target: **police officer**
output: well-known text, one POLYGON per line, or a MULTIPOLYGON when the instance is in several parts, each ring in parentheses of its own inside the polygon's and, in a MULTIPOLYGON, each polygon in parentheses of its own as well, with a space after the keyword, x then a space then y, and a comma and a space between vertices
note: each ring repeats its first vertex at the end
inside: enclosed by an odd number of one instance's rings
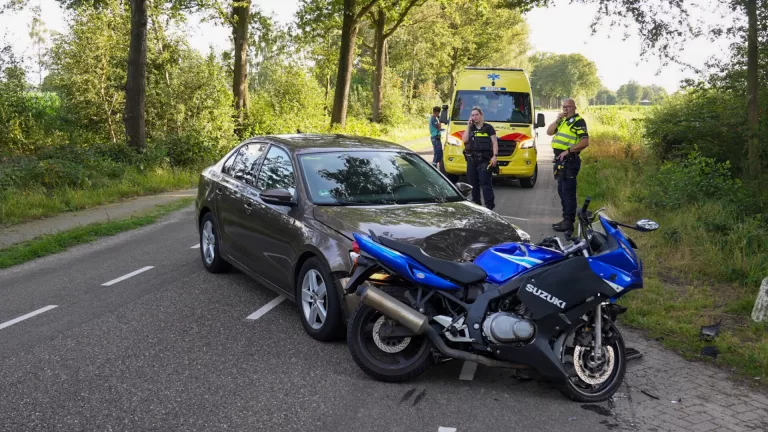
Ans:
POLYGON ((575 100, 567 99, 562 103, 563 111, 559 113, 557 119, 547 128, 547 134, 553 136, 552 145, 555 156, 555 168, 559 194, 561 201, 563 221, 553 224, 553 229, 560 232, 570 231, 574 230, 577 202, 576 194, 577 188, 577 176, 580 170, 581 164, 579 153, 589 145, 586 121, 576 112, 575 100))
POLYGON ((472 109, 463 138, 465 146, 464 154, 467 162, 467 176, 472 188, 472 201, 481 206, 481 192, 486 207, 491 210, 495 209, 494 192, 492 186, 492 180, 491 167, 495 167, 497 163, 498 143, 495 130, 490 124, 484 123, 483 111, 475 105, 472 109))

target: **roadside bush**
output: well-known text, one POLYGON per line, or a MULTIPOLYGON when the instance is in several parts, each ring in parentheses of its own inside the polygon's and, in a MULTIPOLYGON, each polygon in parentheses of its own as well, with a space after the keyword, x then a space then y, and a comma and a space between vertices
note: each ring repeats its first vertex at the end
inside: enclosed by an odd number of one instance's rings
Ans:
POLYGON ((670 162, 665 162, 657 169, 651 168, 651 172, 646 177, 644 183, 645 188, 639 190, 633 195, 636 200, 649 206, 669 210, 678 209, 683 206, 706 201, 722 201, 730 203, 739 203, 744 198, 744 189, 740 181, 732 176, 730 162, 718 162, 713 158, 704 157, 701 153, 696 150, 689 154, 687 158, 680 161, 670 162))
POLYGON ((708 89, 706 90, 695 90, 671 96, 665 103, 652 108, 645 123, 649 146, 657 156, 664 160, 680 158, 695 150, 701 153, 704 157, 713 158, 721 162, 729 162, 734 169, 740 172, 744 159, 745 145, 744 134, 746 123, 746 117, 733 114, 746 111, 746 98, 731 92, 708 89))

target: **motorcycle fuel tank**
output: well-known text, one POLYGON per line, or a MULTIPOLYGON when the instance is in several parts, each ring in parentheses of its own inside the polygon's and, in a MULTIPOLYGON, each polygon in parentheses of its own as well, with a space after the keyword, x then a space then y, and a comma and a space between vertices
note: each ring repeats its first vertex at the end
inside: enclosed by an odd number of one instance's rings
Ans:
POLYGON ((474 263, 487 272, 488 276, 487 281, 500 285, 521 274, 540 265, 561 260, 565 258, 563 254, 555 250, 533 245, 509 242, 488 248, 475 259, 474 263))

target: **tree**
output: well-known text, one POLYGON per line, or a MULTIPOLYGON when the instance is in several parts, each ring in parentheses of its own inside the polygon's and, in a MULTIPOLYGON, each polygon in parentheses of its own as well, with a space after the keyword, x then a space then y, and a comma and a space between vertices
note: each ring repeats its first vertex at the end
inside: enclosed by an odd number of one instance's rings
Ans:
POLYGON ((616 95, 619 104, 624 104, 635 105, 639 104, 643 95, 643 87, 639 85, 636 81, 631 81, 628 83, 623 85, 617 90, 616 95))
POLYGON ((602 88, 602 89, 598 91, 593 100, 592 104, 597 105, 616 105, 616 93, 606 88, 602 88))
POLYGON ((382 91, 384 76, 384 70, 385 58, 387 47, 387 41, 403 23, 406 17, 413 7, 420 3, 424 4, 424 0, 386 0, 379 3, 375 11, 371 12, 370 16, 375 29, 374 36, 373 52, 374 62, 374 71, 372 83, 373 100, 372 111, 372 118, 373 122, 380 122, 380 118, 382 105, 382 91), (387 29, 387 23, 393 21, 395 22, 387 29))
POLYGON ((528 59, 525 54, 528 50, 528 28, 519 10, 503 8, 504 2, 497 0, 454 0, 443 5, 442 13, 448 36, 439 47, 449 50, 449 72, 451 79, 449 94, 453 91, 458 72, 468 65, 525 67, 528 59))
POLYGON ((578 98, 577 105, 582 105, 589 99, 593 97, 601 86, 597 71, 596 64, 580 54, 556 54, 543 53, 534 56, 532 60, 534 67, 531 73, 531 80, 534 93, 545 100, 544 105, 551 107, 559 104, 561 99, 567 97, 578 98))

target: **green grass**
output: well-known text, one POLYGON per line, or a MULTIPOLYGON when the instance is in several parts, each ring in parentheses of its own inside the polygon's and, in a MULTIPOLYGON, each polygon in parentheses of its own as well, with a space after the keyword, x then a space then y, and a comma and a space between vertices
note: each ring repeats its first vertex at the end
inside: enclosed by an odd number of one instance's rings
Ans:
POLYGON ((148 214, 121 220, 92 224, 53 234, 45 235, 0 250, 0 270, 39 258, 61 252, 72 246, 93 241, 103 237, 110 236, 154 223, 163 216, 186 207, 193 203, 194 198, 182 198, 175 202, 157 207, 148 214))
MULTIPOLYGON (((675 208, 649 208, 634 198, 638 192, 649 186, 659 166, 637 137, 631 135, 633 126, 631 122, 601 123, 588 112, 587 119, 590 131, 590 146, 585 152, 578 193, 580 202, 588 195, 592 197, 594 208, 606 207, 610 216, 618 220, 631 223, 640 218, 650 218, 660 223, 660 229, 649 234, 626 230, 639 245, 638 253, 645 264, 645 288, 628 294, 620 302, 630 308, 622 318, 622 322, 647 332, 648 336, 661 339, 662 344, 690 359, 713 360, 700 354, 702 346, 715 345, 720 353, 714 363, 732 369, 743 377, 761 377, 762 383, 768 379, 768 325, 751 322, 750 315, 762 278, 768 276, 768 226, 758 218, 747 217, 729 202, 705 199, 675 208), (714 342, 699 341, 700 327, 722 321, 721 332, 714 342)), ((625 117, 638 116, 636 112, 618 115, 625 117)))
POLYGON ((104 180, 94 187, 84 188, 61 187, 48 190, 44 188, 21 190, 10 190, 0 193, 0 226, 6 226, 36 219, 48 217, 65 212, 85 209, 116 202, 127 198, 195 187, 198 179, 198 172, 189 170, 160 170, 143 173, 128 167, 122 177, 114 180, 104 180))

